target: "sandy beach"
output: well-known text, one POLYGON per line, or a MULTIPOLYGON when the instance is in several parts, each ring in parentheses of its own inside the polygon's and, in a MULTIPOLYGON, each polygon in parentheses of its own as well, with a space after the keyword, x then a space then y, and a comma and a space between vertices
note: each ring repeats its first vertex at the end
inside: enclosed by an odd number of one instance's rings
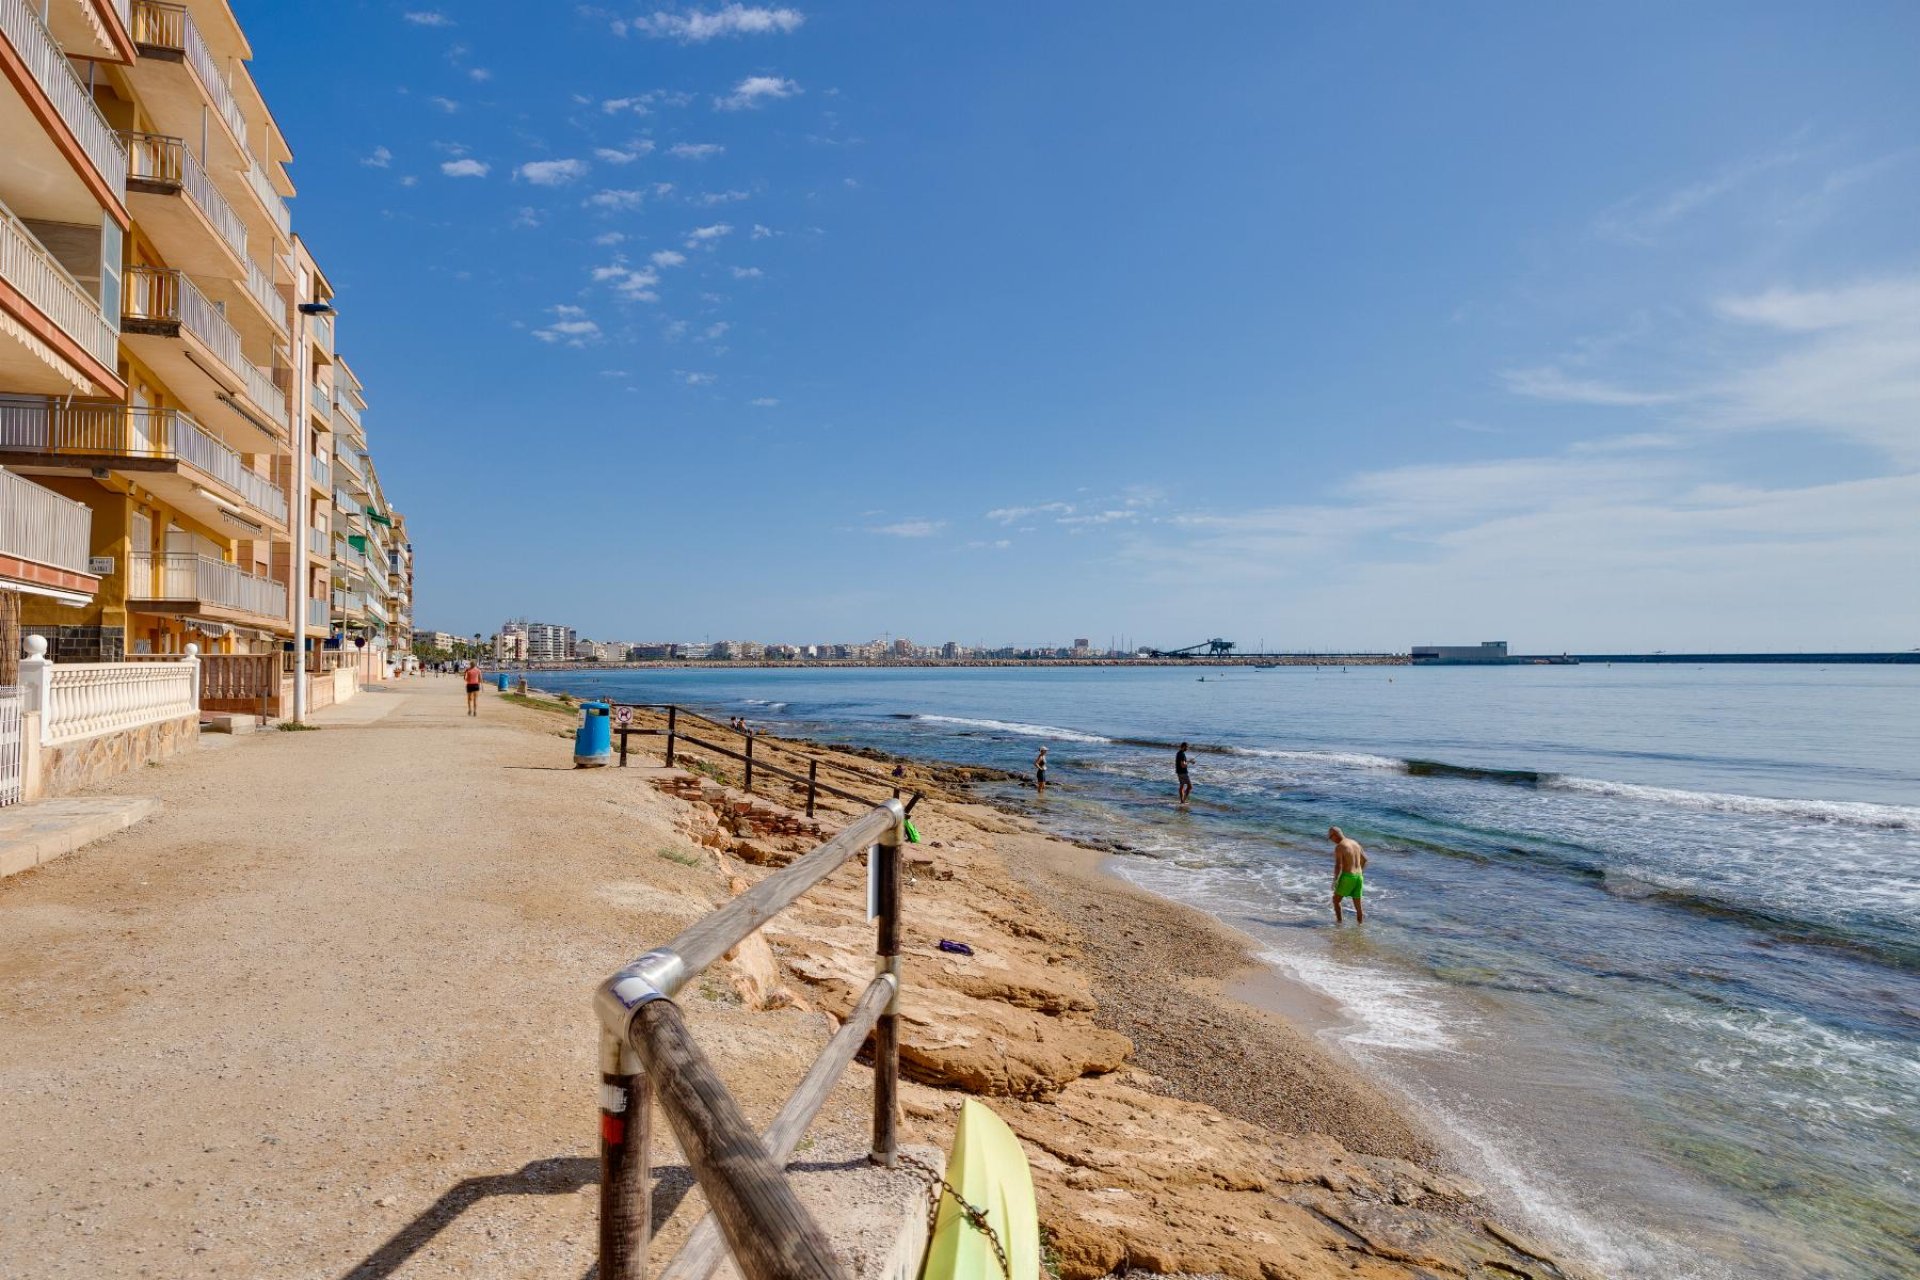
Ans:
MULTIPOLYGON (((348 703, 320 731, 227 740, 108 788, 162 799, 163 814, 120 836, 0 885, 0 1275, 580 1276, 592 1260, 594 1032, 585 996, 598 978, 814 842, 812 835, 770 837, 750 819, 791 813, 760 785, 752 799, 722 785, 728 763, 691 752, 688 772, 570 768, 571 714, 485 694, 479 720, 465 718, 454 681, 428 678, 348 703)), ((1488 1212, 1393 1101, 1303 1033, 1222 993, 1246 962, 1237 938, 1193 913, 1141 894, 1099 871, 1100 854, 1058 842, 950 788, 955 774, 909 766, 906 784, 928 793, 914 815, 926 842, 910 858, 904 1103, 909 1141, 943 1147, 962 1093, 979 1093, 1019 1131, 1033 1164, 1055 1273, 1076 1280, 1120 1270, 1258 1277, 1566 1274, 1488 1212), (968 941, 972 958, 940 952, 941 938, 968 941)), ((849 866, 686 997, 689 1019, 752 1116, 769 1118, 871 971, 861 871, 849 866)), ((812 1162, 858 1161, 869 1092, 857 1067, 813 1130, 812 1162)), ((668 1137, 662 1140, 660 1260, 700 1213, 668 1137)))

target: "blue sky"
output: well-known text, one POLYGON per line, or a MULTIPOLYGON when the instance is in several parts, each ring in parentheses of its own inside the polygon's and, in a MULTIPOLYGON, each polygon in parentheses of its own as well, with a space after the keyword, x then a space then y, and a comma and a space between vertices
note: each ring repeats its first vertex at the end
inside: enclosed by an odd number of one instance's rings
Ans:
POLYGON ((419 625, 469 633, 525 613, 601 638, 853 640, 890 632, 925 642, 1064 643, 1076 636, 1181 645, 1216 634, 1275 647, 1389 648, 1505 637, 1519 649, 1908 648, 1920 643, 1920 15, 1913 5, 1678 5, 878 4, 279 4, 240 0, 260 83, 295 149, 296 221, 340 291, 342 349, 368 383, 373 450, 417 546, 419 625))

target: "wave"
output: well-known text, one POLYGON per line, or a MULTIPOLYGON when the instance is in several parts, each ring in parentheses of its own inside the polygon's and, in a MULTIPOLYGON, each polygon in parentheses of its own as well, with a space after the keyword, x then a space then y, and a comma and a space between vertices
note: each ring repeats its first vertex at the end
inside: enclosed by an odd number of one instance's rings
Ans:
POLYGON ((919 714, 907 717, 920 722, 957 725, 1031 737, 1040 737, 1075 742, 1099 744, 1111 744, 1113 739, 1054 726, 1004 721, 992 719, 919 714))
POLYGON ((1783 799, 1724 793, 1701 792, 1590 779, 1567 775, 1541 774, 1539 785, 1546 788, 1714 812, 1751 814, 1888 830, 1920 830, 1920 808, 1859 802, 1783 799))
POLYGON ((1407 773, 1409 762, 1403 759, 1353 752, 1240 748, 1232 753, 1252 757, 1310 763, 1344 765, 1358 768, 1381 769, 1407 773))
POLYGON ((743 705, 763 707, 771 711, 778 711, 787 709, 790 704, 783 701, 773 701, 755 698, 742 699, 743 705))

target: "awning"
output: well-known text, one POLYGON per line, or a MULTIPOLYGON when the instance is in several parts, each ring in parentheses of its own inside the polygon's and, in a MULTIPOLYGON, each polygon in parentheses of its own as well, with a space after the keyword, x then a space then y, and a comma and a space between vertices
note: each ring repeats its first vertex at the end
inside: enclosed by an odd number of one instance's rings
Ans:
POLYGON ((391 528, 393 524, 391 518, 370 507, 366 507, 364 512, 368 518, 391 528))
POLYGON ((187 617, 182 620, 185 629, 196 631, 210 637, 222 637, 232 633, 235 629, 231 624, 194 617, 187 617))
POLYGON ((10 579, 0 579, 0 591, 13 591, 48 598, 68 607, 81 608, 91 605, 94 601, 93 595, 72 592, 37 584, 10 579))

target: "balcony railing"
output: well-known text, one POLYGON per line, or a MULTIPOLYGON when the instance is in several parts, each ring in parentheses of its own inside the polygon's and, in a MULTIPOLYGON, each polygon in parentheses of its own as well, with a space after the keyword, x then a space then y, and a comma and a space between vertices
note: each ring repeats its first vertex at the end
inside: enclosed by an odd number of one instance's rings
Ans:
POLYGON ((247 150, 247 128, 245 119, 225 77, 189 13, 183 6, 151 0, 134 0, 132 34, 136 44, 181 52, 200 83, 204 93, 228 126, 243 152, 247 150))
POLYGON ((0 0, 0 31, 53 104, 54 108, 116 197, 124 195, 128 159, 112 129, 37 12, 39 5, 23 0, 0 0))
POLYGON ((330 353, 333 351, 333 327, 331 318, 323 314, 315 314, 309 317, 312 336, 324 350, 330 353))
POLYGON ((344 447, 336 448, 334 455, 336 469, 343 471, 356 482, 364 485, 363 462, 353 449, 344 447))
POLYGON ((89 573, 91 509, 4 469, 0 469, 0 553, 81 574, 89 573))
POLYGON ((247 262, 247 287, 250 293, 261 305, 271 319, 276 329, 282 333, 286 332, 286 304, 275 287, 270 275, 249 258, 247 262))
POLYGON ((325 599, 308 599, 306 603, 306 622, 311 627, 325 628, 330 626, 330 616, 329 601, 325 599))
POLYGON ((284 200, 272 186, 270 178, 257 160, 250 157, 250 165, 246 176, 250 185, 283 235, 290 235, 291 218, 289 209, 284 200))
POLYGON ((250 399, 278 425, 287 424, 287 398, 266 373, 246 359, 240 336, 212 303, 182 271, 136 265, 125 272, 123 317, 128 321, 174 323, 195 337, 240 378, 250 399))
POLYGON ((250 507, 284 524, 288 511, 285 495, 267 478, 246 467, 238 453, 203 430, 193 418, 178 410, 129 407, 117 404, 47 401, 0 403, 0 449, 42 454, 171 459, 186 463, 237 492, 250 507))
POLYGON ((365 555, 354 545, 345 541, 336 541, 333 550, 334 559, 354 569, 364 570, 368 567, 365 555))
POLYGON ((311 403, 313 407, 312 411, 318 414, 324 419, 330 419, 330 410, 332 398, 331 393, 326 387, 316 381, 310 387, 311 403))
MULTIPOLYGON (((117 329, 103 314, 98 300, 77 283, 4 204, 0 206, 0 279, 11 285, 58 327, 110 371, 117 366, 117 329)), ((1 9, 13 0, 0 0, 1 9)))
POLYGON ((316 486, 324 490, 331 490, 332 484, 331 468, 325 459, 317 457, 309 457, 309 470, 312 481, 316 486))
POLYGON ((383 622, 388 621, 389 617, 387 610, 383 601, 375 596, 367 595, 362 597, 363 607, 367 613, 383 622))
POLYGON ((227 245, 243 260, 247 255, 247 234, 244 224, 228 202, 216 189, 195 156, 182 139, 158 134, 124 132, 119 135, 127 146, 130 179, 170 185, 183 191, 207 218, 227 245))
POLYGON ((317 556, 324 557, 330 556, 331 540, 329 532, 323 529, 309 529, 308 534, 308 546, 311 553, 317 556))
POLYGON ((363 431, 359 409, 353 406, 347 397, 343 397, 335 403, 335 418, 343 418, 357 431, 363 431))
POLYGON ((279 619, 287 617, 287 589, 284 584, 248 573, 232 564, 202 554, 181 552, 157 555, 141 553, 130 556, 129 597, 135 599, 195 601, 233 609, 263 617, 279 619))

